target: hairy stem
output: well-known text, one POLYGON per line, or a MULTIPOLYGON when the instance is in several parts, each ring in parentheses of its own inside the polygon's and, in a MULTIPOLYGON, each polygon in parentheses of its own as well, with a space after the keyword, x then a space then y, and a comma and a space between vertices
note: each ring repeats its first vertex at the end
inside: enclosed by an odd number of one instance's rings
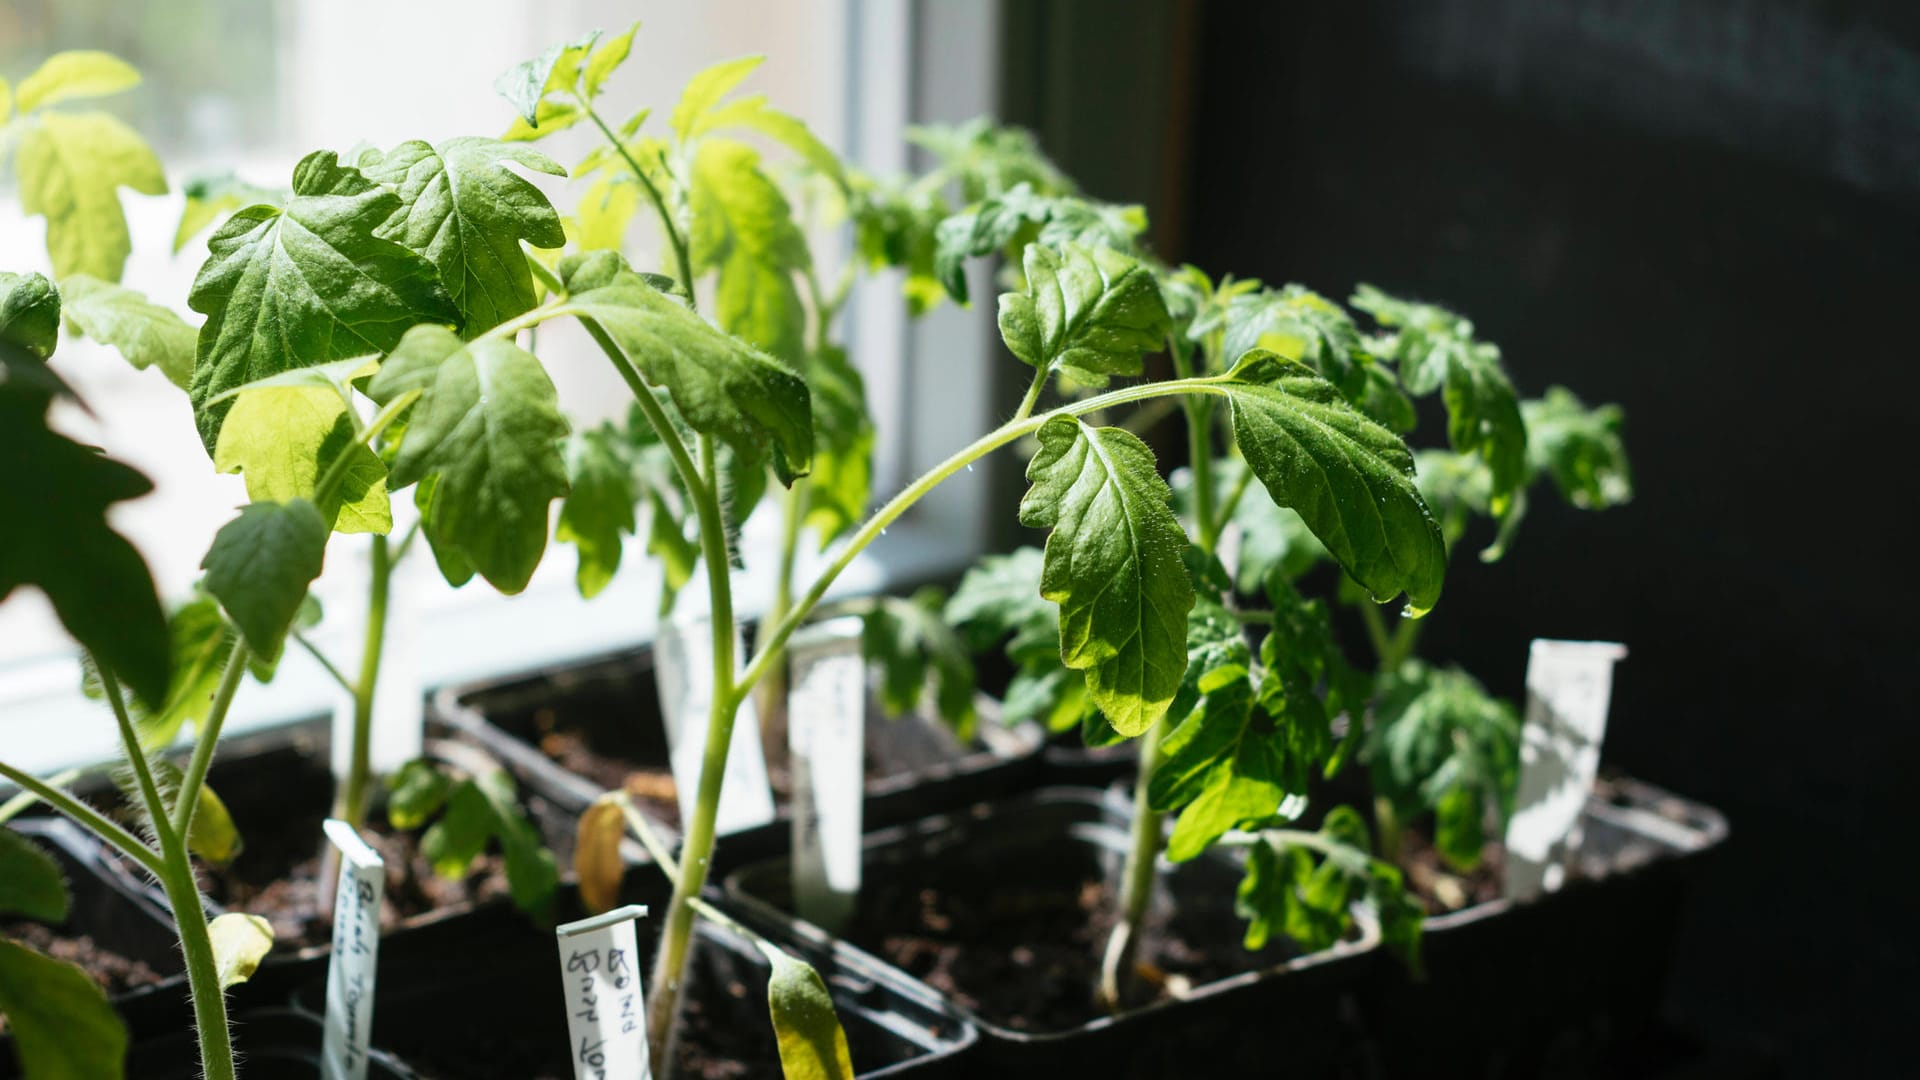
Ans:
POLYGON ((1036 406, 1048 380, 1049 369, 1043 367, 1037 371, 1023 400, 1013 417, 1015 421, 1024 420, 1030 416, 1036 406))
POLYGON ((376 533, 372 538, 369 605, 359 678, 353 686, 354 714, 351 751, 348 775, 335 803, 334 815, 358 830, 364 823, 368 807, 371 778, 371 745, 374 705, 382 657, 393 563, 388 538, 376 533))
POLYGON ((1394 669, 1388 660, 1392 651, 1391 640, 1378 606, 1363 599, 1358 605, 1363 623, 1375 655, 1378 668, 1381 672, 1389 672, 1394 669))
MULTIPOLYGON (((27 790, 22 790, 0 805, 0 825, 3 825, 42 800, 37 793, 27 790)), ((64 787, 75 782, 86 774, 84 769, 67 769, 47 779, 47 783, 56 788, 64 787)))
MULTIPOLYGON (((247 645, 236 633, 235 643, 229 654, 223 674, 207 716, 198 729, 195 745, 178 793, 172 823, 174 833, 181 838, 189 835, 199 795, 226 717, 238 687, 246 672, 247 645)), ((197 893, 194 904, 198 908, 197 893)))
MULTIPOLYGON (((202 1076, 212 1080, 235 1080, 235 1066, 224 996, 188 848, 186 827, 176 830, 168 821, 166 805, 153 779, 146 755, 128 714, 117 682, 109 669, 102 665, 99 670, 106 694, 115 714, 124 751, 137 778, 139 793, 161 851, 161 881, 174 916, 186 964, 201 1056, 202 1076)), ((184 801, 189 793, 184 785, 177 797, 184 801)), ((201 741, 212 742, 202 730, 201 741)))
POLYGON ((690 308, 698 306, 694 296, 694 283, 687 242, 676 225, 660 191, 646 171, 633 157, 625 145, 584 98, 579 98, 580 106, 626 163, 642 187, 656 211, 664 233, 674 254, 679 281, 685 291, 690 308))
POLYGON ((652 981, 654 997, 649 1005, 649 1037, 657 1062, 671 1062, 671 1044, 693 927, 694 901, 706 884, 714 845, 719 801, 733 728, 741 698, 734 685, 735 660, 733 647, 736 631, 731 593, 730 568, 722 511, 716 494, 718 483, 713 436, 700 435, 701 471, 706 483, 697 505, 700 535, 709 588, 711 614, 713 666, 712 696, 693 817, 688 827, 681 855, 680 876, 672 894, 652 981))
POLYGON ((1155 723, 1142 740, 1133 796, 1134 817, 1129 850, 1123 871, 1120 916, 1108 941, 1102 963, 1098 995, 1100 1004, 1110 1012, 1120 1012, 1124 1000, 1123 995, 1133 969, 1142 925, 1150 903, 1163 839, 1163 815, 1149 808, 1148 788, 1161 759, 1160 743, 1166 734, 1165 718, 1155 723))
POLYGON ((122 827, 73 796, 24 771, 0 761, 0 778, 14 784, 60 812, 122 854, 138 863, 157 880, 162 874, 160 856, 148 845, 122 827))

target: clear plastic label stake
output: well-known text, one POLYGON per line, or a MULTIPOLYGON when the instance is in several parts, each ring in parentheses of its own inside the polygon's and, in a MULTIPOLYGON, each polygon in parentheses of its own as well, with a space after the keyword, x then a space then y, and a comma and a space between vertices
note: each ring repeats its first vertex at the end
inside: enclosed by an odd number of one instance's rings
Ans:
MULTIPOLYGON (((655 646, 657 684, 670 752, 670 760, 683 822, 691 822, 694 813, 714 690, 711 621, 703 617, 671 619, 661 624, 655 646)), ((739 706, 733 729, 716 822, 716 832, 721 835, 770 823, 776 816, 755 706, 750 697, 739 706)), ((736 659, 743 654, 737 628, 734 649, 736 659)))
POLYGON ((817 925, 834 930, 850 915, 861 884, 861 839, 863 820, 866 669, 860 650, 861 620, 851 617, 832 620, 794 634, 788 646, 792 673, 788 703, 788 740, 792 781, 793 890, 799 916, 817 925))

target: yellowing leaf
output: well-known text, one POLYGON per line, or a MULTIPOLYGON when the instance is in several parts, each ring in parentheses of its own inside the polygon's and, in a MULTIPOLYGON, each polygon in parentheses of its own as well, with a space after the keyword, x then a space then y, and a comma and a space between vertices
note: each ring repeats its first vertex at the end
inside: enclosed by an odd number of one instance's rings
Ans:
POLYGON ((764 62, 764 56, 753 55, 720 62, 701 71, 688 82, 672 115, 671 125, 680 139, 685 141, 698 134, 705 114, 716 106, 722 98, 764 62))
POLYGON ((610 796, 601 796, 581 815, 578 824, 574 867, 579 880, 580 898, 588 913, 597 914, 611 909, 617 902, 625 870, 620 848, 626 829, 625 816, 619 804, 610 796))
POLYGON ((270 951, 274 941, 272 926, 266 919, 256 915, 240 913, 227 913, 214 918, 208 926, 221 987, 226 988, 247 981, 270 951))
POLYGON ((768 987, 769 1005, 785 1080, 851 1080, 854 1076, 847 1040, 823 980, 814 968, 764 940, 755 942, 772 966, 768 987))
POLYGON ((388 533, 392 525, 385 467, 377 455, 354 437, 354 427, 341 394, 325 386, 270 386, 245 389, 238 395, 219 436, 214 459, 217 472, 242 472, 252 501, 281 502, 295 498, 316 500, 318 483, 344 452, 352 457, 326 499, 315 502, 334 530, 347 533, 388 533))
POLYGON ((166 193, 167 184, 159 162, 138 135, 120 121, 104 113, 65 114, 56 112, 39 116, 28 126, 17 154, 17 173, 23 209, 47 219, 46 245, 57 277, 83 273, 111 282, 119 281, 130 247, 129 233, 117 191, 123 186, 151 196, 166 193))
POLYGON ((582 71, 582 83, 586 96, 590 99, 597 96, 605 81, 626 59, 630 53, 632 40, 641 23, 635 21, 625 32, 608 39, 593 50, 582 71))
POLYGON ((60 52, 48 58, 41 67, 21 82, 16 96, 20 112, 25 113, 66 100, 106 96, 132 88, 142 82, 138 71, 124 61, 106 52, 86 50, 60 52))

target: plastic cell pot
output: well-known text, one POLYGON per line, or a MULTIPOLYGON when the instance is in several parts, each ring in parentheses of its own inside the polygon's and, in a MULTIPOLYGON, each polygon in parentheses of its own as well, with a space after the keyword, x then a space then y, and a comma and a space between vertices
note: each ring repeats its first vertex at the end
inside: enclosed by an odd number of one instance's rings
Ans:
POLYGON ((1416 983, 1379 971, 1361 1000, 1361 1014, 1388 1076, 1418 1071, 1440 1047, 1464 1075, 1559 1075, 1657 1038, 1672 949, 1691 885, 1705 858, 1728 836, 1725 819, 1711 808, 1628 778, 1601 782, 1582 815, 1584 839, 1561 889, 1522 901, 1499 899, 1428 919, 1424 944, 1428 979, 1416 983))
MULTIPOLYGON (((670 778, 668 746, 659 707, 652 648, 642 648, 587 662, 546 668, 528 675, 446 689, 433 699, 431 713, 438 723, 477 744, 509 767, 527 791, 548 801, 565 814, 576 815, 602 793, 626 783, 643 810, 670 826, 679 819, 670 778), (651 786, 627 782, 636 772, 653 779, 651 786)), ((888 825, 1019 790, 1038 781, 1042 736, 1036 725, 1000 726, 997 703, 982 697, 977 737, 971 745, 960 745, 935 722, 914 716, 886 719, 876 704, 869 704, 864 818, 869 828, 888 825)), ((716 850, 716 871, 787 850, 791 828, 782 798, 779 819, 772 824, 728 834, 716 850)))
MULTIPOLYGON (((234 1015, 232 1027, 235 1051, 241 1063, 241 1075, 279 1080, 320 1080, 322 1027, 313 1017, 284 1008, 255 1010, 234 1015)), ((129 1050, 126 1076, 140 1080, 197 1080, 201 1075, 196 1039, 190 1027, 164 1037, 137 1043, 129 1050)), ((368 1080, 415 1080, 413 1073, 389 1055, 376 1049, 368 1055, 368 1080)))
MULTIPOLYGON (((571 1080, 570 1043, 555 934, 509 911, 490 907, 467 919, 429 927, 381 946, 371 1041, 395 1053, 423 1080, 462 1080, 484 1076, 511 1076, 519 1080, 571 1080)), ((781 1076, 766 1000, 767 961, 753 945, 732 932, 701 921, 689 967, 680 1077, 781 1076)), ((838 956, 799 949, 829 984, 859 1077, 951 1076, 978 1035, 969 1025, 941 1009, 933 997, 838 956)), ((669 893, 661 876, 650 867, 633 869, 622 902, 646 904, 651 914, 635 923, 640 955, 652 957, 669 893)), ((296 993, 296 1007, 317 1015, 325 1003, 324 976, 305 985, 296 993)), ((569 887, 559 900, 561 918, 579 916, 577 896, 569 887)))
POLYGON ((1354 939, 1305 956, 1276 941, 1257 953, 1246 952, 1232 902, 1241 873, 1233 859, 1213 853, 1180 865, 1162 863, 1141 959, 1159 973, 1173 995, 1108 1016, 1092 1002, 1104 932, 1097 917, 1118 878, 1128 840, 1126 803, 1097 789, 1056 787, 867 835, 859 904, 835 943, 825 930, 791 917, 791 863, 779 857, 739 869, 725 883, 730 897, 757 922, 919 978, 983 1031, 975 1069, 1049 1070, 1122 1077, 1270 1074, 1282 1046, 1290 1067, 1312 1075, 1344 1075, 1361 1052, 1349 1021, 1355 992, 1376 962, 1377 933, 1369 919, 1357 919, 1354 939))

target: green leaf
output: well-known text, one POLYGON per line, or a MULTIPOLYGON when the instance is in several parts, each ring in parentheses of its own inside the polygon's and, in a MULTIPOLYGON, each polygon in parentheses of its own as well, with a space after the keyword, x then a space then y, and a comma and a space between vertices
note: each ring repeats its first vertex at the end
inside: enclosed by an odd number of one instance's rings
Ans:
POLYGON ((413 406, 388 483, 401 487, 432 476, 436 479, 429 514, 431 543, 456 547, 481 575, 503 593, 517 593, 526 586, 546 549, 550 503, 568 491, 566 462, 559 447, 568 430, 549 377, 537 358, 504 339, 482 338, 467 343, 446 328, 420 325, 407 334, 368 386, 368 394, 383 406, 416 389, 423 395, 413 406))
POLYGON ((649 494, 650 516, 647 552, 659 562, 663 573, 662 611, 670 611, 678 591, 689 582, 701 555, 698 545, 688 538, 679 520, 657 489, 649 494))
POLYGON ((1167 710, 1187 665, 1186 622, 1195 596, 1181 557, 1188 540, 1168 505, 1169 490, 1157 473, 1151 451, 1136 437, 1119 428, 1091 428, 1068 416, 1051 420, 1036 433, 1041 446, 1026 472, 1033 485, 1019 508, 1022 524, 1054 530, 1047 540, 1040 593, 1058 604, 1062 663, 1086 673, 1089 692, 1115 729, 1128 737, 1144 733, 1167 710))
POLYGON ((908 141, 928 151, 937 160, 936 174, 959 183, 965 202, 971 203, 996 198, 1025 185, 1042 196, 1069 195, 1077 193, 1073 181, 1045 156, 1031 132, 1012 125, 998 125, 984 116, 960 124, 915 126, 907 130, 908 141))
POLYGON ((422 850, 438 875, 453 881, 465 877, 473 861, 492 841, 500 844, 511 897, 521 911, 538 914, 548 907, 558 887, 558 873, 552 855, 540 845, 539 833, 520 808, 513 782, 504 771, 496 769, 455 783, 446 799, 443 815, 422 837, 422 850))
POLYGON ((895 266, 906 271, 902 287, 911 314, 918 316, 938 306, 948 294, 935 274, 936 228, 949 211, 942 197, 904 179, 878 180, 854 172, 848 177, 852 188, 849 210, 854 225, 856 251, 869 271, 895 266))
POLYGON ((1431 608, 1440 594, 1446 563, 1445 542, 1439 526, 1414 487, 1412 457, 1399 437, 1367 419, 1330 384, 1303 366, 1257 350, 1243 357, 1232 373, 1235 381, 1222 384, 1230 401, 1234 434, 1241 452, 1276 504, 1296 511, 1337 562, 1381 603, 1404 590, 1415 615, 1431 608))
POLYGON ((1243 821, 1268 818, 1278 812, 1287 793, 1279 778, 1285 766, 1283 742, 1275 737, 1272 719, 1254 708, 1254 695, 1244 670, 1225 666, 1210 672, 1202 687, 1218 684, 1162 743, 1163 760, 1152 781, 1155 807, 1181 808, 1166 850, 1169 858, 1180 862, 1197 856, 1219 836, 1243 821))
POLYGON ((847 1042, 827 988, 816 969, 763 939, 755 942, 771 966, 768 987, 769 1006, 785 1080, 852 1080, 854 1073, 847 1042))
POLYGON ((211 920, 208 925, 220 985, 223 989, 248 981, 272 948, 275 939, 271 923, 261 916, 242 913, 225 913, 211 920))
POLYGON ((764 56, 750 55, 716 63, 697 73, 686 85, 671 117, 671 127, 682 142, 689 141, 699 134, 709 112, 731 91, 764 62, 764 56))
POLYGON ((294 196, 283 209, 257 205, 234 214, 209 240, 211 256, 201 268, 189 295, 189 306, 209 316, 200 331, 196 364, 190 391, 203 441, 212 454, 230 402, 214 400, 230 389, 296 368, 392 350, 409 328, 420 322, 456 323, 458 317, 431 262, 403 246, 375 234, 401 207, 401 199, 323 151, 302 159, 293 175, 294 196))
POLYGON ((43 275, 0 272, 0 343, 23 351, 34 359, 45 361, 57 347, 63 297, 43 275))
POLYGON ((386 466, 357 436, 347 402, 335 387, 251 384, 236 396, 219 435, 214 457, 215 469, 222 473, 243 472, 249 498, 256 502, 283 502, 298 497, 313 502, 332 529, 345 533, 388 533, 392 525, 386 466), (344 454, 349 460, 324 498, 319 498, 318 485, 344 454))
POLYGON ((575 545, 578 552, 577 586, 583 599, 595 596, 610 582, 619 568, 623 547, 622 536, 636 533, 635 506, 640 496, 624 438, 610 423, 576 433, 567 441, 566 464, 569 488, 555 527, 555 538, 575 545))
POLYGON ((12 829, 0 828, 0 918, 17 916, 41 923, 60 924, 67 920, 70 899, 63 874, 55 860, 12 829))
POLYGON ((136 69, 111 53, 89 50, 73 50, 52 54, 38 69, 21 81, 15 95, 16 107, 23 114, 67 100, 108 96, 130 89, 140 84, 142 78, 136 69))
POLYGON ((403 204, 376 232, 430 259, 458 311, 468 338, 532 309, 536 301, 531 273, 520 242, 547 249, 561 248, 567 240, 558 215, 541 190, 507 166, 507 162, 556 177, 567 175, 563 166, 530 147, 477 137, 458 137, 433 146, 421 141, 407 141, 384 155, 372 150, 360 156, 359 167, 366 177, 397 192, 403 204))
POLYGON ((624 247, 626 234, 632 219, 641 206, 643 195, 637 182, 627 175, 614 174, 600 176, 582 194, 576 208, 579 221, 578 247, 583 251, 619 251, 624 247))
POLYGON ((680 416, 696 431, 714 435, 748 454, 758 454, 770 441, 778 450, 774 464, 785 480, 808 473, 813 451, 810 396, 805 381, 786 365, 713 327, 676 299, 658 290, 611 251, 563 258, 559 268, 569 296, 569 307, 604 329, 651 384, 666 387, 680 416))
POLYGON ((822 549, 864 521, 871 496, 872 458, 876 435, 867 408, 863 378, 840 348, 830 347, 810 354, 805 373, 812 405, 815 454, 807 488, 806 523, 815 530, 822 549))
POLYGON ((37 1080, 119 1080, 123 1075, 128 1038, 120 1019, 97 984, 77 966, 47 957, 0 937, 0 1014, 6 1017, 23 1074, 37 1080))
POLYGON ((967 571, 944 610, 947 621, 966 632, 974 649, 985 649, 1036 621, 1051 628, 1058 620, 1058 606, 1039 594, 1045 556, 1039 548, 1023 547, 1008 554, 988 556, 967 571))
POLYGON ((933 273, 957 302, 967 305, 969 296, 965 273, 966 259, 1003 251, 1014 262, 1024 261, 1023 249, 1034 241, 1056 249, 1069 244, 1111 249, 1124 254, 1135 254, 1137 237, 1147 228, 1145 213, 1140 207, 1097 203, 1075 197, 1052 197, 1022 184, 938 223, 934 233, 933 273))
POLYGON ((453 786, 452 778, 427 759, 414 759, 404 764, 387 779, 388 794, 387 811, 388 820, 395 828, 410 831, 422 826, 444 807, 453 786))
POLYGON ((608 38, 593 49, 581 73, 582 86, 586 97, 590 100, 597 97, 606 80, 629 56, 633 37, 641 25, 637 20, 624 32, 608 38))
MULTIPOLYGON (((0 487, 0 520, 17 524, 0 531, 0 601, 24 584, 43 590, 66 629, 149 704, 164 700, 169 681, 169 649, 166 622, 146 564, 137 550, 108 524, 106 515, 111 505, 147 494, 152 486, 139 472, 48 430, 44 414, 48 399, 37 391, 21 392, 12 378, 0 384, 0 461, 32 463, 32 468, 11 469, 8 482, 0 487)), ((26 363, 40 369, 45 366, 30 358, 26 363)))
POLYGON ((888 714, 896 716, 917 709, 930 686, 940 719, 963 738, 971 736, 976 718, 974 706, 975 672, 967 647, 941 615, 946 598, 942 590, 931 586, 916 591, 911 598, 879 597, 864 621, 862 644, 865 660, 881 670, 880 698, 888 714))
POLYGON ((540 135, 551 134, 542 124, 541 109, 548 94, 573 88, 593 46, 600 37, 600 31, 595 30, 572 42, 553 45, 534 58, 516 65, 497 77, 493 85, 496 92, 508 100, 526 123, 539 130, 540 135))
POLYGON ((1145 265, 1109 249, 1069 244, 1056 251, 1039 243, 1027 247, 1025 261, 1027 292, 1000 295, 999 328, 1010 352, 1033 367, 1064 371, 1076 381, 1093 386, 1104 385, 1109 375, 1138 375, 1142 369, 1142 354, 1162 348, 1170 323, 1156 279, 1145 265))
POLYGON ((65 277, 61 289, 66 319, 87 336, 115 348, 137 370, 157 365, 170 381, 184 390, 189 384, 194 366, 197 331, 170 309, 151 303, 138 292, 81 273, 65 277))
POLYGON ((1413 660, 1386 679, 1375 703, 1373 722, 1364 754, 1376 793, 1391 802, 1402 821, 1412 821, 1427 810, 1436 813, 1436 844, 1447 863, 1463 873, 1478 865, 1489 807, 1501 829, 1510 813, 1518 780, 1520 717, 1511 705, 1490 696, 1476 680, 1460 669, 1437 669, 1413 660))
POLYGON ((1273 934, 1283 934, 1308 951, 1327 948, 1349 934, 1352 926, 1352 904, 1363 900, 1372 906, 1380 924, 1384 944, 1418 974, 1424 914, 1419 905, 1407 895, 1400 870, 1371 856, 1366 824, 1350 806, 1337 806, 1329 811, 1318 834, 1304 834, 1283 830, 1268 831, 1249 849, 1246 873, 1236 895, 1236 911, 1250 922, 1244 942, 1250 950, 1264 947, 1273 934))
POLYGON ((792 364, 802 356, 806 314, 794 275, 810 264, 809 250, 785 197, 759 167, 759 153, 743 143, 712 137, 701 142, 694 156, 688 195, 693 217, 688 239, 692 271, 696 276, 718 271, 714 313, 722 329, 792 364))
POLYGON ((270 663, 278 660, 287 634, 312 583, 322 570, 329 527, 321 512, 305 499, 295 498, 283 503, 255 502, 242 509, 239 517, 222 527, 203 561, 206 589, 220 602, 245 637, 249 650, 270 663))
POLYGON ((1339 305, 1295 283, 1281 289, 1237 296, 1226 307, 1223 352, 1214 362, 1228 366, 1248 351, 1262 349, 1311 366, 1350 398, 1360 399, 1366 389, 1372 360, 1351 317, 1339 305))
POLYGON ((183 183, 182 190, 186 198, 173 243, 173 250, 176 255, 196 236, 233 211, 252 205, 282 206, 291 196, 290 191, 265 188, 242 181, 232 171, 221 174, 196 176, 183 183))
POLYGON ((1623 420, 1622 410, 1615 404, 1588 409, 1570 390, 1555 385, 1539 400, 1522 404, 1531 468, 1549 474, 1565 500, 1582 509, 1603 509, 1628 503, 1633 495, 1632 472, 1620 433, 1623 420))
POLYGON ((104 113, 52 113, 41 114, 28 123, 17 150, 16 167, 23 211, 47 218, 46 245, 57 278, 81 272, 114 283, 120 279, 130 248, 130 236, 117 191, 122 186, 147 195, 164 194, 168 189, 160 163, 140 136, 117 119, 104 113))

